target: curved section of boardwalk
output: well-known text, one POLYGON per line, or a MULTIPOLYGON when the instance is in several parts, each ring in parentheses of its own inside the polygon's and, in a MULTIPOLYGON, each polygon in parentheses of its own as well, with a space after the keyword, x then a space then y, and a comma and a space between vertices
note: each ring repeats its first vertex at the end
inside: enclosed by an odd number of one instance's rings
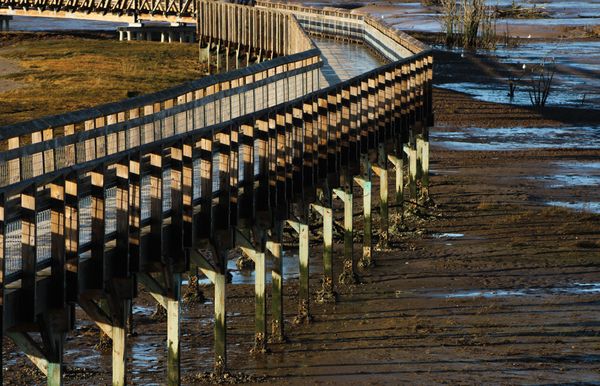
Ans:
POLYGON ((353 281, 357 263, 368 267, 371 261, 371 179, 378 178, 381 188, 379 203, 381 220, 380 241, 385 243, 388 223, 387 194, 388 172, 394 164, 397 202, 401 206, 404 198, 402 176, 404 160, 408 161, 410 196, 416 202, 418 184, 426 195, 428 166, 428 128, 432 123, 431 100, 432 59, 427 46, 372 19, 342 11, 330 11, 262 2, 253 7, 215 2, 199 2, 195 5, 200 49, 205 52, 212 72, 225 71, 163 92, 89 109, 0 128, 0 227, 3 336, 9 336, 56 385, 61 382, 63 341, 74 324, 74 307, 78 304, 112 341, 113 384, 125 384, 127 340, 126 328, 132 300, 140 283, 167 312, 168 384, 179 384, 179 333, 181 276, 194 264, 213 282, 215 290, 215 371, 220 374, 227 366, 225 302, 227 251, 239 247, 256 265, 256 307, 255 352, 263 351, 267 340, 265 290, 266 259, 273 259, 272 341, 283 337, 281 242, 283 226, 290 226, 299 235, 300 265, 299 322, 310 320, 308 218, 310 210, 323 219, 323 277, 320 301, 336 301, 332 268, 332 199, 341 199, 345 206, 345 280, 353 281), (379 60, 357 75, 357 67, 346 69, 324 37, 366 46, 379 60), (362 187, 364 215, 363 256, 357 260, 352 254, 352 184, 362 187), (308 35, 320 37, 316 46, 308 35), (324 60, 333 71, 324 72, 324 60), (40 342, 31 338, 40 333, 40 342))

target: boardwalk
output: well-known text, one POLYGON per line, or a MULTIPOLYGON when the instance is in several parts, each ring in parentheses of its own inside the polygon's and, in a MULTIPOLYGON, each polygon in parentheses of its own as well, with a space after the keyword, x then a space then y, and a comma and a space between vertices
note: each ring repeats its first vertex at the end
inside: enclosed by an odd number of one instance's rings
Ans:
POLYGON ((3 127, 0 131, 0 176, 3 338, 10 337, 54 385, 62 383, 64 338, 74 326, 74 306, 79 306, 112 341, 113 385, 126 384, 127 320, 140 283, 167 312, 168 384, 180 384, 181 277, 194 265, 214 284, 214 372, 219 375, 227 368, 226 281, 228 251, 238 247, 255 264, 255 352, 264 351, 268 338, 276 342, 283 337, 282 266, 281 245, 284 226, 298 234, 299 266, 299 301, 296 320, 308 323, 313 296, 309 292, 309 213, 322 218, 323 276, 317 302, 335 302, 332 246, 333 234, 332 199, 344 202, 344 271, 339 278, 351 283, 358 265, 368 268, 373 260, 371 212, 380 216, 379 242, 385 244, 389 227, 387 181, 395 181, 395 203, 402 207, 405 195, 414 203, 426 198, 428 179, 428 128, 432 123, 431 100, 432 59, 427 46, 372 19, 342 11, 328 11, 263 2, 250 6, 213 2, 194 3, 200 49, 215 74, 170 90, 90 109, 3 127), (353 201, 362 203, 362 255, 353 254, 353 201), (272 261, 271 329, 267 329, 266 277, 267 259, 272 261), (371 184, 376 179, 381 187, 377 210, 372 210, 371 184), (347 66, 351 59, 362 62, 362 66, 347 66), (360 187, 361 195, 354 198, 353 187, 360 187), (404 193, 404 168, 409 189, 404 193))

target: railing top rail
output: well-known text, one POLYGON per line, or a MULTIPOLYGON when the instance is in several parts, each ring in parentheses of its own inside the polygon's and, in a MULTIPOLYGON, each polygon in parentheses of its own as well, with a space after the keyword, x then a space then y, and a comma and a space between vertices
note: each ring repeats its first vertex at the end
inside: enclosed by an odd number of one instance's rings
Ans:
POLYGON ((354 13, 346 9, 340 8, 321 8, 310 6, 296 4, 280 3, 267 0, 257 0, 256 5, 260 7, 271 8, 289 11, 305 13, 317 14, 325 16, 340 17, 364 22, 378 29, 412 52, 415 53, 430 49, 430 47, 409 35, 394 28, 382 20, 377 19, 371 16, 354 13))
MULTIPOLYGON (((430 51, 425 51, 384 65, 341 82, 304 95, 293 100, 288 101, 272 107, 268 107, 248 114, 233 118, 229 121, 218 123, 164 138, 145 144, 141 144, 135 147, 96 159, 60 169, 8 185, 0 187, 0 194, 9 195, 35 183, 39 185, 49 183, 59 176, 75 172, 81 173, 94 170, 101 166, 150 149, 159 149, 179 142, 189 137, 198 138, 217 133, 230 127, 241 124, 256 117, 265 116, 313 100, 352 86, 356 86, 378 74, 383 73, 402 65, 411 63, 430 54, 430 51)), ((158 112, 126 122, 113 124, 102 128, 90 130, 89 135, 107 130, 112 126, 124 125, 139 126, 152 122, 163 117, 172 116, 197 104, 201 103, 201 100, 196 100, 175 107, 171 109, 158 112)))

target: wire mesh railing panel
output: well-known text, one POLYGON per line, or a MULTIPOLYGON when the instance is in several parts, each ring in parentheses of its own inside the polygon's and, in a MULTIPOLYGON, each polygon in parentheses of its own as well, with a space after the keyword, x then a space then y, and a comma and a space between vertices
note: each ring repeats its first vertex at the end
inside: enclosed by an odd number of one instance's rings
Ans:
POLYGON ((18 220, 9 222, 6 224, 5 243, 5 271, 6 275, 10 275, 22 271, 22 223, 20 219, 18 220))
POLYGON ((79 209, 78 213, 79 225, 79 245, 84 245, 91 242, 92 230, 92 196, 87 196, 79 199, 79 209))
POLYGON ((151 216, 151 177, 148 175, 144 175, 141 180, 141 220, 148 220, 151 216))
POLYGON ((117 211, 117 202, 116 198, 117 191, 117 187, 110 187, 105 192, 105 234, 110 234, 117 231, 117 226, 116 221, 117 211))
POLYGON ((36 215, 36 260, 38 264, 46 261, 51 259, 51 226, 52 228, 51 219, 51 210, 47 209, 39 212, 36 215))
POLYGON ((162 211, 165 212, 169 211, 172 207, 172 196, 171 192, 172 186, 172 177, 171 168, 165 168, 162 173, 162 185, 163 189, 162 196, 162 211))

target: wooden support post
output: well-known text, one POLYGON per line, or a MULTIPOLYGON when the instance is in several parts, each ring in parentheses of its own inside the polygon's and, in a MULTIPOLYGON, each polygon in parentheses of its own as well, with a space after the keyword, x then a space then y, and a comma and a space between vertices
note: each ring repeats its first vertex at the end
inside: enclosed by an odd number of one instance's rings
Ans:
POLYGON ((398 224, 396 225, 401 226, 403 222, 403 216, 404 212, 403 207, 404 201, 404 197, 403 168, 403 157, 397 157, 392 155, 388 155, 388 160, 394 165, 395 171, 395 203, 398 208, 399 213, 398 224))
POLYGON ((267 241, 267 248, 273 260, 272 277, 272 312, 271 335, 268 341, 275 343, 280 343, 285 340, 284 333, 283 293, 283 260, 281 242, 267 241))
MULTIPOLYGON (((62 357, 60 361, 49 361, 48 363, 47 378, 47 382, 48 386, 62 386, 63 370, 62 357)), ((61 345, 62 347, 62 342, 61 345)))
POLYGON ((417 137, 417 143, 420 143, 421 159, 420 168, 421 190, 421 200, 426 201, 429 195, 429 142, 422 136, 417 137))
POLYGON ((167 373, 168 385, 179 385, 180 383, 180 296, 181 274, 175 272, 172 279, 172 295, 166 299, 167 327, 167 373))
POLYGON ((423 142, 422 137, 419 133, 415 136, 416 158, 417 165, 416 173, 416 177, 417 181, 421 180, 422 176, 422 157, 423 153, 422 148, 423 142))
MULTIPOLYGON (((226 291, 226 271, 222 268, 217 269, 204 257, 197 251, 197 250, 191 249, 190 257, 200 270, 214 285, 214 316, 215 320, 214 331, 214 353, 215 357, 214 372, 216 376, 222 376, 226 369, 227 362, 226 341, 226 311, 225 307, 226 291)), ((212 248, 214 254, 218 253, 216 248, 212 248)), ((221 260, 220 256, 215 256, 215 260, 221 260)))
POLYGON ((409 197, 413 204, 417 202, 417 153, 416 149, 410 147, 405 145, 404 151, 407 155, 409 164, 409 177, 408 181, 409 187, 409 197))
POLYGON ((288 220, 288 224, 298 233, 299 237, 299 303, 298 314, 294 320, 294 324, 308 323, 311 321, 310 310, 309 265, 309 229, 308 225, 297 221, 288 220))
MULTIPOLYGON (((241 249, 244 254, 254 261, 255 268, 255 344, 251 351, 252 354, 260 354, 267 352, 266 343, 267 330, 266 283, 266 254, 262 251, 257 251, 249 237, 241 229, 236 229, 236 243, 241 249)), ((257 239, 263 239, 259 235, 257 239)))
POLYGON ((358 280, 355 267, 356 266, 353 254, 353 195, 351 190, 346 191, 346 192, 340 189, 334 189, 333 194, 343 201, 344 205, 344 255, 343 270, 338 279, 339 282, 345 284, 356 284, 358 280))
POLYGON ((333 250, 333 239, 332 235, 333 222, 332 209, 321 205, 311 204, 311 208, 321 215, 323 219, 323 268, 324 274, 322 284, 322 289, 317 294, 316 301, 320 303, 334 303, 336 300, 336 294, 333 287, 333 264, 332 260, 333 250))
POLYGON ((388 172, 386 168, 375 165, 374 164, 373 169, 374 173, 380 178, 380 184, 379 188, 380 194, 380 229, 379 248, 384 249, 388 247, 389 235, 389 223, 388 200, 388 172))
POLYGON ((215 319, 214 334, 214 341, 215 361, 214 372, 217 376, 221 376, 225 372, 227 360, 226 351, 226 315, 225 311, 226 291, 226 274, 218 272, 214 276, 214 315, 215 319))
POLYGON ((117 305, 123 309, 119 310, 116 310, 115 314, 118 314, 118 317, 114 317, 113 323, 112 330, 112 382, 113 386, 125 386, 127 383, 126 379, 127 337, 127 332, 126 325, 128 317, 127 316, 130 310, 129 304, 130 300, 117 300, 117 305))
POLYGON ((266 311, 266 261, 264 252, 258 252, 254 254, 255 270, 255 345, 251 352, 255 354, 264 353, 266 352, 266 330, 267 326, 266 311))
POLYGON ((371 210, 371 181, 361 177, 355 177, 354 180, 358 185, 360 185, 363 191, 363 214, 364 218, 363 235, 363 254, 361 259, 358 263, 358 266, 362 268, 367 268, 373 266, 372 253, 372 233, 371 210))

